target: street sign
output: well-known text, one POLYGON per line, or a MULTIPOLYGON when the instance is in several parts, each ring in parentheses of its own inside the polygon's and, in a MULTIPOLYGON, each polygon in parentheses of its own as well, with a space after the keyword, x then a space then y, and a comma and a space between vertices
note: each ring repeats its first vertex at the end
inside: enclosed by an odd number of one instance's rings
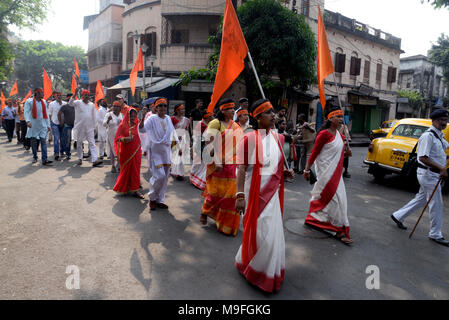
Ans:
POLYGON ((80 70, 80 83, 83 84, 89 84, 89 74, 87 70, 80 70))
POLYGON ((141 99, 146 99, 148 95, 147 92, 143 91, 140 92, 141 99))

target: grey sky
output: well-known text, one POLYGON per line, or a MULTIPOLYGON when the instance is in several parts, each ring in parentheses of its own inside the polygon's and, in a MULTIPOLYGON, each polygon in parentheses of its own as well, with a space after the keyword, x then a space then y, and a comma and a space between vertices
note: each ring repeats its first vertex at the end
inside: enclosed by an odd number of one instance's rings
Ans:
MULTIPOLYGON (((426 54, 432 43, 437 41, 439 35, 443 32, 449 35, 449 9, 434 10, 428 3, 421 4, 420 0, 327 0, 325 4, 326 9, 340 13, 346 16, 391 34, 402 39, 402 49, 406 52, 402 57, 419 54, 426 54)), ((52 12, 48 14, 48 21, 39 28, 37 32, 22 31, 21 35, 26 40, 36 40, 41 39, 55 41, 68 45, 79 45, 87 51, 88 41, 88 32, 83 30, 83 16, 94 14, 99 10, 98 0, 78 0, 74 1, 60 0, 53 0, 52 12)))

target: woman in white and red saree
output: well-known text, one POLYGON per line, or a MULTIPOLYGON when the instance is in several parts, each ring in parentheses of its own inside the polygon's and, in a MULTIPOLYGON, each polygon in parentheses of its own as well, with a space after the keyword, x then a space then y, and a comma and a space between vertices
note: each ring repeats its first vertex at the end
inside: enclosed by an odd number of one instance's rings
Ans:
MULTIPOLYGON (((284 142, 284 136, 278 134, 270 129, 274 126, 275 116, 271 103, 267 100, 259 100, 252 107, 252 115, 258 122, 258 130, 247 133, 240 144, 238 154, 237 193, 236 208, 238 212, 244 213, 247 198, 247 207, 243 219, 244 230, 242 244, 235 258, 235 264, 240 273, 252 284, 267 292, 279 291, 284 278, 285 262, 285 243, 283 227, 284 173, 284 165, 285 161, 282 150, 284 142)), ((293 176, 293 171, 288 171, 289 175, 293 176)))
MULTIPOLYGON (((349 231, 349 223, 347 213, 347 200, 345 187, 342 175, 345 152, 345 138, 338 130, 344 122, 343 117, 343 112, 338 108, 333 108, 330 113, 324 128, 318 135, 311 155, 309 159, 304 172, 304 176, 306 180, 310 180, 310 168, 315 164, 317 179, 311 194, 309 213, 305 221, 306 225, 328 232, 333 235, 345 244, 350 244, 354 241, 350 238, 349 231)), ((351 150, 348 147, 347 155, 352 156, 351 150)))

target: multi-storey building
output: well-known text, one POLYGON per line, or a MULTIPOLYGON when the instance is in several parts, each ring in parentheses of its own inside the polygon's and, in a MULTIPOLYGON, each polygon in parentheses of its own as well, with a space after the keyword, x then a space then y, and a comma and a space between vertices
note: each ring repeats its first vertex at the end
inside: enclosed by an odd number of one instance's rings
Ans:
POLYGON ((122 14, 124 9, 123 2, 118 0, 100 0, 100 13, 95 15, 89 16, 84 18, 84 29, 89 29, 89 40, 87 56, 88 56, 89 88, 91 92, 95 92, 97 81, 100 80, 105 87, 110 87, 118 82, 117 77, 121 74, 122 60, 122 14))
POLYGON ((442 105, 443 98, 447 95, 447 88, 443 80, 443 69, 433 63, 424 55, 416 55, 401 59, 400 64, 398 84, 400 89, 408 91, 418 91, 423 98, 423 105, 418 109, 414 109, 407 103, 399 103, 397 112, 399 117, 411 116, 424 117, 428 118, 432 109, 435 105, 443 106, 442 105))
MULTIPOLYGON (((396 105, 397 87, 396 78, 401 52, 401 39, 365 24, 331 11, 323 9, 326 1, 320 0, 299 0, 297 1, 286 1, 286 6, 300 14, 304 15, 312 31, 317 35, 318 5, 321 6, 331 54, 334 64, 335 74, 328 77, 325 83, 326 94, 330 104, 338 104, 337 95, 337 90, 346 114, 350 120, 350 126, 353 133, 365 133, 378 126, 383 120, 395 118, 396 112, 396 105)), ((293 120, 296 112, 304 113, 312 117, 308 121, 316 119, 319 101, 317 85, 311 88, 312 93, 300 93, 296 109, 293 105, 293 120)))

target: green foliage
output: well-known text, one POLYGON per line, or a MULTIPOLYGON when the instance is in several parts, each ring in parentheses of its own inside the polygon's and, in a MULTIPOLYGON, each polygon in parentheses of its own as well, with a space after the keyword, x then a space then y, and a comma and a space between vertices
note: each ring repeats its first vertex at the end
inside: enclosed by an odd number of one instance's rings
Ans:
POLYGON ((437 65, 442 67, 443 69, 444 78, 446 85, 449 85, 449 37, 443 34, 437 39, 437 44, 433 44, 431 48, 428 53, 429 59, 437 65))
POLYGON ((401 98, 407 98, 409 99, 409 103, 414 109, 418 109, 423 103, 424 99, 421 95, 417 90, 409 91, 400 89, 398 92, 398 96, 401 98))
MULTIPOLYGON (((449 9, 449 0, 427 0, 427 2, 431 3, 432 6, 437 9, 444 7, 448 7, 449 9)), ((421 2, 424 2, 424 0, 421 0, 421 2)))
MULTIPOLYGON (((302 90, 307 90, 308 86, 315 81, 316 44, 314 35, 303 16, 298 15, 284 7, 277 0, 249 0, 238 8, 237 12, 244 35, 252 56, 263 86, 265 89, 293 87, 298 87, 302 90)), ((218 65, 222 35, 222 21, 215 35, 209 38, 209 43, 213 44, 216 53, 210 56, 207 68, 214 79, 218 65)), ((255 85, 248 81, 256 81, 247 67, 243 75, 249 91, 255 85)), ((183 81, 195 80, 184 74, 183 81)), ((199 76, 204 75, 200 72, 199 76)))
POLYGON ((24 41, 19 44, 16 49, 17 57, 15 61, 15 75, 19 85, 19 91, 21 94, 37 87, 42 87, 43 83, 43 67, 47 71, 48 75, 52 77, 53 89, 66 92, 70 91, 71 86, 72 74, 74 67, 74 56, 77 59, 80 69, 87 69, 87 60, 85 56, 84 51, 80 46, 65 46, 60 43, 55 43, 48 41, 24 41))
POLYGON ((47 11, 51 5, 51 0, 1 0, 0 3, 0 80, 4 80, 9 76, 12 71, 13 52, 13 48, 8 42, 6 37, 8 30, 8 26, 13 25, 19 28, 27 28, 34 29, 37 25, 45 20, 47 11))

